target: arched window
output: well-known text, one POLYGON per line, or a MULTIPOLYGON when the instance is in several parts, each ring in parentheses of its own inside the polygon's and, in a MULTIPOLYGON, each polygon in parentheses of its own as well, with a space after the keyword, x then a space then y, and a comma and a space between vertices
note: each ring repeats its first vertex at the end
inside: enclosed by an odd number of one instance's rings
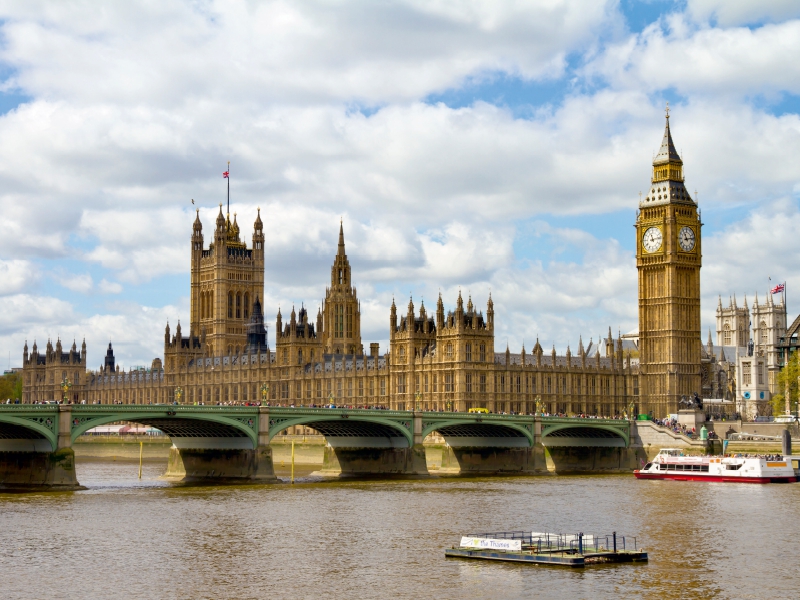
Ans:
POLYGON ((446 355, 448 358, 452 358, 453 352, 452 344, 450 343, 448 343, 446 347, 446 355))
POLYGON ((237 319, 241 318, 241 294, 237 293, 236 296, 236 317, 237 319))
POLYGON ((233 318, 233 293, 229 291, 228 298, 228 318, 233 318))
POLYGON ((344 305, 334 305, 334 337, 339 338, 344 338, 344 305))
POLYGON ((339 278, 338 276, 339 282, 339 284, 342 284, 344 282, 343 273, 343 269, 339 269, 339 274, 338 272, 339 278))
POLYGON ((465 347, 465 359, 468 363, 472 361, 472 348, 471 343, 467 343, 465 347))
POLYGON ((723 346, 731 346, 731 332, 729 324, 725 323, 723 327, 723 346))
POLYGON ((405 362, 405 348, 401 346, 398 353, 399 361, 401 363, 405 362))
POLYGON ((765 321, 761 321, 760 325, 759 326, 761 331, 760 335, 761 343, 763 344, 767 344, 768 342, 768 335, 767 326, 765 321))
POLYGON ((746 338, 745 332, 744 325, 740 323, 739 325, 738 334, 738 345, 742 347, 746 346, 746 341, 745 336, 746 338))
POLYGON ((297 363, 298 365, 302 365, 303 363, 303 355, 302 350, 298 350, 297 359, 297 363))
POLYGON ((244 297, 243 316, 244 320, 249 318, 249 305, 250 307, 249 294, 245 293, 244 297))

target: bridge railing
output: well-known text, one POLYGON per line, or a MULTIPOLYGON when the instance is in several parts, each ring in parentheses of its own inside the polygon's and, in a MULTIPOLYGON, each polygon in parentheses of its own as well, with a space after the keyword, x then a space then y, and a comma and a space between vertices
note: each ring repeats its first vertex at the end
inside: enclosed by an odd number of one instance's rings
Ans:
POLYGON ((583 554, 595 552, 626 550, 627 545, 631 545, 634 551, 638 549, 637 537, 619 535, 615 532, 611 534, 591 534, 577 533, 573 534, 515 531, 486 533, 470 534, 466 537, 490 539, 499 539, 520 540, 523 548, 538 553, 558 553, 583 554))

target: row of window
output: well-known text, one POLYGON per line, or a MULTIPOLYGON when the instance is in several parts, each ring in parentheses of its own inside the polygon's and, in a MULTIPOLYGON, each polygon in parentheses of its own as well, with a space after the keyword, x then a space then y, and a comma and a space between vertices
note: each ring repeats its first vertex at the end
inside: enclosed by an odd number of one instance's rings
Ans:
MULTIPOLYGON (((470 343, 466 343, 464 349, 464 358, 465 362, 473 362, 473 345, 470 343)), ((478 348, 478 362, 486 362, 486 344, 480 344, 478 348)), ((452 343, 448 342, 445 346, 444 351, 444 356, 448 359, 452 359, 454 355, 454 348, 452 343)), ((402 364, 406 362, 406 350, 404 346, 400 346, 398 350, 398 362, 402 364)))
MULTIPOLYGON (((533 376, 512 375, 500 374, 493 377, 493 393, 537 393, 537 378, 533 376)), ((443 373, 440 386, 439 374, 424 374, 415 376, 414 387, 414 393, 443 392, 452 392, 456 391, 453 373, 443 373)), ((611 378, 587 377, 585 389, 582 389, 579 382, 576 390, 572 391, 577 394, 596 395, 612 395, 611 378)), ((555 377, 548 376, 543 378, 541 393, 551 394, 555 393, 564 395, 568 394, 567 376, 555 377)), ((487 393, 487 374, 465 373, 465 392, 470 393, 487 393)), ((406 374, 398 374, 396 380, 398 393, 404 393, 409 392, 406 374)))

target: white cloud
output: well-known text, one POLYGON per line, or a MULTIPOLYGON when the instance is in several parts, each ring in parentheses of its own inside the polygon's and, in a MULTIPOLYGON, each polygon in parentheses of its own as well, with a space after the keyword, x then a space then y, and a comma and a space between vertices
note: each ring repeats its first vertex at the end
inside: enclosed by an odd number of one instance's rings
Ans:
POLYGON ((4 260, 0 259, 0 296, 4 296, 17 293, 29 288, 39 279, 39 271, 36 265, 26 260, 4 260))
POLYGON ((90 4, 66 5, 33 2, 4 8, 4 61, 27 66, 15 76, 15 84, 35 96, 67 98, 89 103, 146 104, 179 107, 189 97, 255 102, 358 101, 376 103, 414 99, 458 84, 466 76, 499 70, 534 77, 560 72, 566 52, 590 44, 606 24, 618 18, 608 0, 557 1, 505 4, 489 0, 466 3, 423 2, 307 4, 230 2, 145 4, 141 3, 110 4, 101 14, 90 4))
POLYGON ((94 287, 94 283, 91 275, 87 273, 81 274, 72 274, 64 273, 58 277, 59 283, 66 288, 73 291, 86 294, 90 292, 94 287))
POLYGON ((775 22, 788 19, 800 17, 800 5, 794 0, 759 0, 755 3, 751 0, 687 0, 686 11, 693 19, 704 21, 714 19, 719 26, 725 27, 748 24, 756 22, 769 21, 775 22))
POLYGON ((666 20, 666 27, 656 24, 650 26, 641 33, 610 45, 586 66, 584 72, 588 77, 600 77, 619 89, 630 89, 655 91, 673 88, 682 95, 697 94, 711 96, 718 101, 723 98, 753 95, 774 95, 781 92, 800 93, 800 67, 794 57, 800 54, 800 20, 769 24, 753 29, 738 27, 727 29, 689 26, 682 15, 674 15, 666 20))
POLYGON ((116 282, 111 282, 103 278, 98 284, 98 288, 101 293, 108 294, 118 294, 122 292, 122 285, 116 282))

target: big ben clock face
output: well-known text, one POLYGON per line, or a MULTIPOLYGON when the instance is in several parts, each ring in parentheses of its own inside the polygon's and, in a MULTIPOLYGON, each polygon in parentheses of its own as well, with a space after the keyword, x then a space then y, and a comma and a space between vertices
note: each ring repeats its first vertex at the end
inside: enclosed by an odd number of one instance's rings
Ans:
POLYGON ((643 246, 646 251, 650 253, 656 252, 662 246, 662 235, 661 230, 657 227, 650 227, 645 232, 643 238, 643 246))
POLYGON ((685 226, 680 230, 678 238, 681 249, 687 252, 691 251, 695 245, 695 234, 692 228, 685 226))

